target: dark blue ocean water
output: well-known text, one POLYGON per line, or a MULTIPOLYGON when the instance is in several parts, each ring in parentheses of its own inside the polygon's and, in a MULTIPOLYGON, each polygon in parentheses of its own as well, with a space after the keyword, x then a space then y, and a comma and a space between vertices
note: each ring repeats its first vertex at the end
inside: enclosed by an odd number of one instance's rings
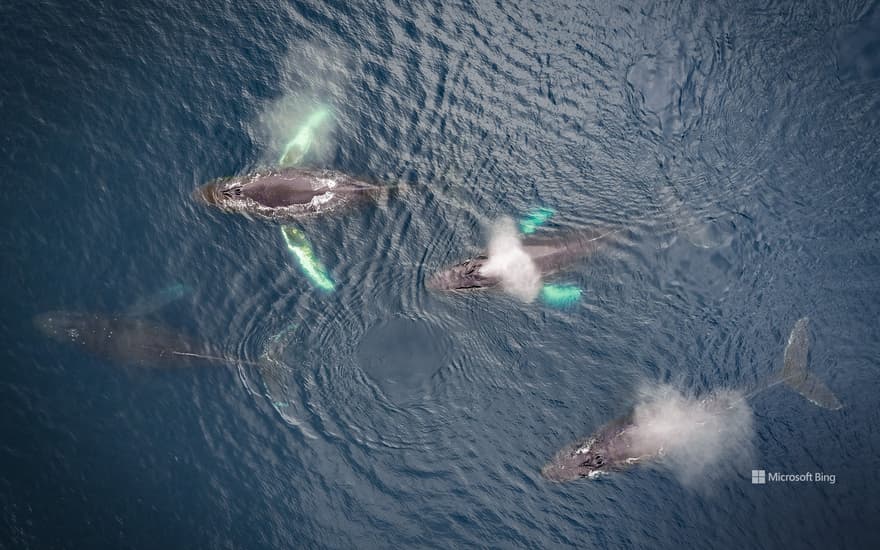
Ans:
POLYGON ((0 141, 3 199, 0 341, 0 546, 14 548, 518 547, 866 548, 880 544, 880 412, 880 5, 876 2, 554 2, 372 3, 12 1, 0 4, 0 141), (645 384, 671 383, 691 394, 756 387, 780 368, 788 331, 800 316, 811 317, 811 368, 845 403, 843 411, 823 411, 780 387, 755 397, 750 457, 705 483, 687 484, 661 465, 568 484, 550 484, 538 472, 556 450, 628 410, 645 384), (282 246, 277 225, 213 211, 192 203, 189 193, 203 181, 272 164, 296 115, 320 104, 333 107, 336 124, 310 162, 374 180, 409 183, 409 192, 385 205, 302 225, 339 286, 331 295, 313 290, 282 246), (446 298, 426 291, 426 276, 485 247, 490 223, 504 216, 517 218, 537 205, 556 209, 555 229, 618 224, 632 229, 628 243, 581 263, 561 278, 586 290, 579 304, 560 310, 494 292, 446 298), (32 326, 33 315, 49 310, 121 312, 176 283, 193 290, 153 315, 228 356, 255 362, 271 348, 275 368, 257 369, 245 364, 159 371, 129 368, 47 339, 32 326), (754 470, 835 473, 836 484, 750 484, 754 470))

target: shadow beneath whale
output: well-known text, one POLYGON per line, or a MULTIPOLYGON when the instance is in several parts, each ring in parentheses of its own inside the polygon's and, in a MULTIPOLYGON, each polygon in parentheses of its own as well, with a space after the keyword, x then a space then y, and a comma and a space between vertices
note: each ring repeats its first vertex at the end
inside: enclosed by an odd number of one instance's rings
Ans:
POLYGON ((448 363, 448 351, 451 347, 451 340, 445 332, 426 320, 397 317, 380 322, 369 329, 359 344, 357 351, 357 361, 361 369, 376 383, 387 398, 397 404, 402 404, 420 399, 428 392, 431 379, 435 373, 448 363))

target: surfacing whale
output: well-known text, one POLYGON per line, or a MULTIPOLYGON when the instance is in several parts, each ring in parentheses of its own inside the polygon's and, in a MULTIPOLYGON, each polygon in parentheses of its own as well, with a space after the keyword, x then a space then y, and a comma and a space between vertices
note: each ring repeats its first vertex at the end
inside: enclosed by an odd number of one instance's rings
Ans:
POLYGON ((43 334, 56 341, 75 345, 100 358, 121 364, 155 368, 183 367, 223 363, 250 363, 217 356, 209 346, 196 342, 180 331, 159 323, 140 318, 68 311, 52 311, 34 316, 34 324, 43 334))
MULTIPOLYGON (((613 230, 581 230, 557 236, 528 236, 522 240, 521 249, 527 256, 541 277, 549 275, 565 269, 576 262, 589 256, 606 245, 617 231, 613 230)), ((490 261, 490 256, 484 253, 448 268, 430 277, 426 283, 429 289, 443 291, 457 291, 493 288, 503 284, 503 275, 486 268, 490 261)))
POLYGON ((330 170, 313 170, 293 168, 283 168, 263 171, 242 176, 219 178, 199 187, 193 194, 195 199, 226 211, 279 220, 292 220, 345 211, 360 204, 374 200, 381 200, 389 194, 390 187, 371 184, 338 171, 330 170))
MULTIPOLYGON (((669 449, 681 444, 680 439, 687 436, 674 427, 683 422, 681 418, 663 418, 669 411, 657 406, 649 408, 649 418, 640 418, 636 410, 610 422, 586 439, 567 446, 561 450, 542 469, 541 473, 546 479, 559 482, 585 478, 594 478, 605 473, 627 469, 638 463, 658 459, 669 449)), ((725 421, 724 412, 744 407, 745 401, 763 391, 780 384, 785 384, 816 405, 831 410, 841 409, 842 405, 831 391, 820 381, 807 371, 809 345, 808 318, 804 317, 795 324, 785 349, 783 370, 776 379, 743 397, 738 397, 728 392, 717 392, 688 407, 688 411, 703 415, 707 418, 725 421)))

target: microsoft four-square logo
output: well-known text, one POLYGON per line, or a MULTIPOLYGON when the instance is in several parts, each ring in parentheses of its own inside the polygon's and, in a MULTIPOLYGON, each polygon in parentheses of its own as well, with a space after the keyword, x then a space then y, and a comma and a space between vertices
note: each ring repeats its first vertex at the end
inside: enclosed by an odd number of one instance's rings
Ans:
POLYGON ((752 470, 751 477, 752 484, 766 484, 766 474, 765 470, 752 470))

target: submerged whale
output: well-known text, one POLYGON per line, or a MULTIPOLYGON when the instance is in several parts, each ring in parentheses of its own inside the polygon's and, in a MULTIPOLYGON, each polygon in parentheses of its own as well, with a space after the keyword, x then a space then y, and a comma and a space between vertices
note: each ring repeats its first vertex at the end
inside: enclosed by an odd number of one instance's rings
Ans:
POLYGON ((194 341, 180 331, 164 325, 140 318, 68 311, 53 311, 34 316, 34 324, 43 334, 58 342, 68 343, 81 347, 94 356, 111 361, 138 366, 163 368, 238 362, 213 355, 209 347, 194 341))
MULTIPOLYGON (((639 419, 635 410, 605 425, 587 439, 567 446, 557 453, 555 457, 542 468, 542 476, 553 481, 568 481, 586 477, 594 478, 601 474, 626 469, 638 463, 662 457, 666 449, 675 447, 678 439, 686 437, 679 429, 668 429, 682 420, 663 418, 662 408, 656 408, 648 419, 639 419), (660 424, 664 429, 654 429, 660 424)), ((718 392, 702 400, 692 410, 696 412, 707 412, 717 418, 724 419, 723 413, 743 406, 744 401, 765 390, 780 384, 785 384, 816 405, 831 410, 840 409, 842 405, 830 390, 820 381, 807 371, 809 345, 808 318, 804 317, 795 324, 785 349, 783 369, 779 376, 774 380, 744 397, 738 397, 727 392, 718 392)))
MULTIPOLYGON (((530 236, 522 239, 521 250, 528 258, 540 276, 547 276, 562 270, 580 260, 589 256, 607 244, 616 230, 582 230, 558 236, 530 236)), ((503 283, 503 274, 489 268, 490 256, 484 253, 453 266, 430 277, 426 283, 427 287, 432 290, 449 291, 495 288, 503 283)), ((513 267, 522 267, 521 264, 513 267)))
POLYGON ((371 200, 383 200, 392 188, 368 183, 341 172, 330 170, 314 170, 291 168, 282 168, 233 177, 219 178, 199 187, 193 194, 196 199, 206 204, 218 207, 223 210, 273 219, 289 220, 309 217, 332 212, 342 211, 371 200))

